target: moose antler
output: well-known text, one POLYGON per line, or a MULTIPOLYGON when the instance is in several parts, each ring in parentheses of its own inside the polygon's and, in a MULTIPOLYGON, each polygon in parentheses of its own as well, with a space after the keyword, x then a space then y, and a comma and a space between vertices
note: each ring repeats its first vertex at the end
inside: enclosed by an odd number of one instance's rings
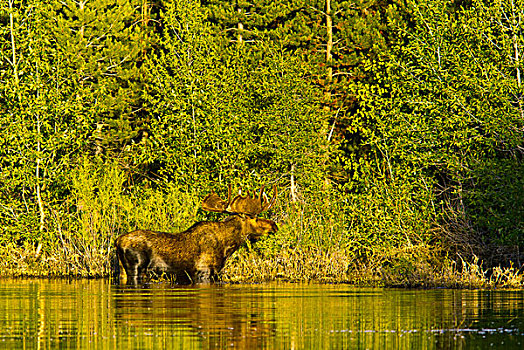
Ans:
POLYGON ((210 194, 205 197, 202 203, 202 208, 207 211, 218 212, 223 213, 221 212, 225 212, 228 207, 231 197, 231 185, 229 185, 228 188, 228 197, 227 201, 222 200, 215 192, 210 193, 210 194))
POLYGON ((276 201, 277 193, 276 186, 273 186, 274 193, 272 198, 270 201, 264 193, 264 185, 260 190, 257 197, 255 190, 252 197, 248 193, 246 196, 238 195, 231 199, 231 185, 228 186, 228 197, 227 201, 223 200, 214 192, 205 197, 202 203, 202 208, 207 211, 235 214, 257 215, 271 208, 276 201))

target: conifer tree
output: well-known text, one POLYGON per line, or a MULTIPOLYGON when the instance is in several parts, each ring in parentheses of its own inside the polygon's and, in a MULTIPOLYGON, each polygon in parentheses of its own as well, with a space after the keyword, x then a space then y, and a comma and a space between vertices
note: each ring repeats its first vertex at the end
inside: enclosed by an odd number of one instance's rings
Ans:
POLYGON ((206 185, 218 181, 238 181, 247 183, 274 182, 283 176, 289 181, 292 166, 303 184, 315 184, 322 178, 328 150, 326 143, 325 118, 320 109, 315 107, 317 95, 313 87, 305 78, 309 72, 301 64, 300 57, 284 56, 272 43, 262 42, 245 43, 241 46, 227 44, 215 36, 209 23, 207 9, 194 2, 184 3, 172 2, 161 19, 165 28, 158 56, 149 62, 148 70, 151 74, 151 89, 148 93, 151 117, 151 130, 153 135, 143 160, 152 161, 163 175, 186 184, 206 185))
POLYGON ((328 134, 330 142, 338 147, 339 156, 331 160, 331 177, 337 182, 352 186, 351 179, 357 179, 363 174, 359 164, 362 160, 367 136, 374 127, 371 120, 367 120, 364 115, 358 112, 363 96, 359 96, 358 87, 360 82, 376 81, 374 71, 370 70, 373 60, 387 53, 389 43, 387 23, 393 18, 400 20, 405 7, 402 2, 396 5, 383 1, 298 0, 292 1, 227 1, 213 0, 205 3, 210 12, 209 21, 213 24, 215 33, 223 36, 226 42, 237 43, 240 36, 247 45, 257 42, 270 42, 276 44, 285 55, 300 55, 309 72, 308 77, 309 81, 317 86, 325 114, 330 113, 330 130, 328 134))
POLYGON ((85 152, 94 153, 109 146, 119 145, 131 137, 139 109, 140 58, 145 52, 147 40, 144 31, 148 28, 142 26, 140 6, 143 2, 115 1, 43 1, 33 0, 29 2, 11 0, 0 8, 5 21, 2 26, 1 89, 0 126, 3 130, 0 139, 0 159, 1 175, 0 196, 2 200, 1 215, 6 222, 5 229, 38 241, 46 229, 51 208, 64 200, 67 195, 68 169, 73 166, 75 159, 85 152), (111 133, 105 133, 106 129, 112 129, 111 133))
POLYGON ((120 152, 123 146, 136 136, 141 123, 142 107, 140 99, 142 73, 140 69, 149 47, 150 24, 149 6, 142 0, 120 0, 116 1, 98 0, 76 2, 78 1, 54 1, 48 10, 49 33, 61 64, 61 73, 69 79, 60 83, 70 96, 69 103, 74 106, 76 115, 82 115, 85 135, 89 137, 97 154, 106 151, 120 152))

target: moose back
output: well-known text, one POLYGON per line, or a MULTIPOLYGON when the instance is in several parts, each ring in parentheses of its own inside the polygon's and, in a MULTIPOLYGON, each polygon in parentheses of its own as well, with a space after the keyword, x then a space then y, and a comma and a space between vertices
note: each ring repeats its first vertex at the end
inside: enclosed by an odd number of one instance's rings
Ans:
POLYGON ((277 195, 276 187, 271 201, 263 196, 263 187, 257 195, 237 196, 231 198, 231 187, 229 187, 227 202, 214 193, 209 194, 203 201, 202 206, 204 210, 230 214, 224 221, 206 221, 198 222, 185 231, 177 233, 169 233, 146 230, 137 230, 122 235, 117 238, 115 243, 117 255, 120 262, 120 277, 123 278, 122 267, 128 284, 138 284, 149 271, 165 272, 173 276, 177 283, 197 283, 214 281, 224 265, 227 258, 234 252, 247 240, 256 240, 263 236, 278 230, 276 223, 271 220, 255 217, 260 213, 270 208, 274 203, 277 195))

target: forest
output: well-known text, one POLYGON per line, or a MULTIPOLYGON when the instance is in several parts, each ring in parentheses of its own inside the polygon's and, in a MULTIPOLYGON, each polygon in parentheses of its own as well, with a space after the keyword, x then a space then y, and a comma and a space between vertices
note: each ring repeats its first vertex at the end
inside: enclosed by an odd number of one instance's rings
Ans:
POLYGON ((224 215, 203 212, 200 201, 212 191, 226 197, 229 184, 236 190, 278 187, 278 200, 266 216, 279 224, 278 232, 253 244, 249 242, 229 259, 221 277, 226 282, 256 282, 273 280, 336 282, 384 286, 455 287, 524 286, 524 97, 523 92, 524 0, 288 0, 201 0, 7 0, 0 2, 0 276, 40 276, 109 277, 114 267, 114 241, 118 235, 139 228, 171 232, 183 231, 199 220, 224 220, 224 215))

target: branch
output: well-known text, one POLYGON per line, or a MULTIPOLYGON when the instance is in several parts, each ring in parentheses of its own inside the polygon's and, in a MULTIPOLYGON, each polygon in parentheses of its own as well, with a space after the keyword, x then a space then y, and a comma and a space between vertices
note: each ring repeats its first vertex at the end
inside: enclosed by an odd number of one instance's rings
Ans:
POLYGON ((10 62, 13 68, 13 73, 15 78, 15 82, 17 86, 19 85, 18 70, 18 66, 16 56, 16 48, 14 36, 14 29, 13 8, 13 4, 14 0, 9 0, 9 12, 10 30, 10 34, 12 50, 12 59, 10 62))

